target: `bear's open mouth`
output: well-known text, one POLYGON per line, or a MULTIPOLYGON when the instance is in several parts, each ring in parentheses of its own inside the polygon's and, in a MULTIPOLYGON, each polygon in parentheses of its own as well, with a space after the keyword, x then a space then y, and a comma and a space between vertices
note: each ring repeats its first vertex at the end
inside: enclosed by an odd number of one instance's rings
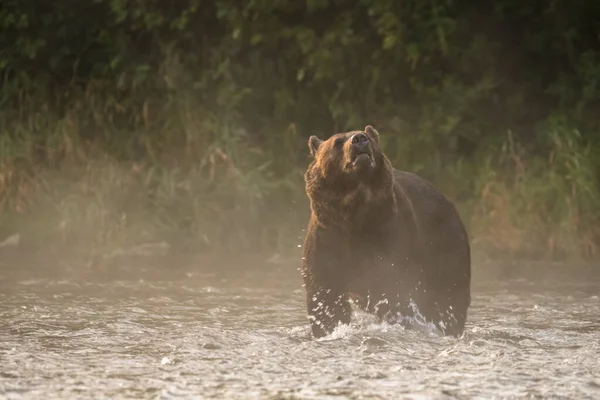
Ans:
POLYGON ((370 162, 371 158, 370 155, 367 153, 360 153, 355 156, 353 160, 353 164, 355 164, 363 160, 369 160, 370 162))
POLYGON ((362 152, 357 154, 351 159, 351 165, 354 167, 373 166, 374 164, 372 157, 369 153, 366 152, 362 152))

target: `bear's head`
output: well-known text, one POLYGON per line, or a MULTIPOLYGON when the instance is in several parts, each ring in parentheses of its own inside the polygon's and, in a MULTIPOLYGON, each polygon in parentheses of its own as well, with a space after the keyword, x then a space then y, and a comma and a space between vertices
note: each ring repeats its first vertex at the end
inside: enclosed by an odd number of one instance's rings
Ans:
POLYGON ((354 131, 336 134, 326 140, 322 140, 315 136, 311 136, 308 141, 311 156, 314 156, 314 163, 326 177, 333 179, 351 180, 357 183, 360 179, 365 179, 376 172, 382 165, 383 155, 379 147, 379 133, 370 125, 363 131, 354 131))
POLYGON ((305 173, 306 190, 311 202, 311 207, 319 219, 348 219, 348 215, 341 215, 347 212, 355 212, 364 211, 366 205, 377 206, 383 198, 393 199, 393 170, 391 164, 381 150, 379 142, 379 132, 369 125, 362 131, 353 131, 335 134, 326 140, 321 140, 315 136, 311 136, 308 143, 313 160, 305 173))

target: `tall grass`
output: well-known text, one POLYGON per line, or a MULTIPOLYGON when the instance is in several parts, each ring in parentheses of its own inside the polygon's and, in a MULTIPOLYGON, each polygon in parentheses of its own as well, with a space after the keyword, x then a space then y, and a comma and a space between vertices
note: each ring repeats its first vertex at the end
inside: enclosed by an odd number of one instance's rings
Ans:
MULTIPOLYGON (((29 106, 35 111, 19 115, 4 112, 0 117, 0 238, 18 232, 26 245, 41 248, 59 246, 95 253, 110 253, 116 249, 149 242, 166 241, 178 252, 259 253, 287 253, 297 251, 309 212, 302 177, 307 161, 306 139, 297 134, 293 124, 283 130, 270 132, 268 143, 255 144, 231 111, 226 110, 219 114, 203 108, 189 96, 181 95, 159 100, 149 97, 118 102, 114 98, 94 92, 93 82, 79 101, 60 118, 44 112, 45 106, 29 106)), ((452 164, 429 168, 418 150, 399 147, 397 141, 383 139, 384 149, 399 167, 423 173, 456 201, 472 237, 474 249, 492 254, 553 258, 569 257, 597 259, 599 254, 600 232, 599 186, 596 174, 599 158, 582 139, 577 130, 556 124, 547 129, 540 142, 546 146, 534 152, 525 148, 509 133, 500 149, 490 149, 471 160, 457 160, 452 164), (401 164, 407 153, 413 154, 414 164, 401 164)))
POLYGON ((584 145, 577 130, 555 127, 547 132, 545 139, 549 146, 545 157, 528 157, 526 152, 509 132, 495 164, 491 157, 483 164, 476 181, 475 203, 471 219, 475 245, 500 253, 520 255, 533 255, 548 259, 564 258, 597 259, 600 245, 600 187, 597 180, 598 154, 593 154, 589 145, 584 145))
POLYGON ((163 102, 152 117, 148 109, 150 101, 141 101, 141 110, 133 106, 113 113, 116 107, 98 102, 97 96, 89 96, 75 109, 69 110, 62 119, 41 113, 19 120, 2 116, 3 130, 0 135, 0 235, 20 233, 25 243, 35 247, 67 246, 85 251, 103 252, 147 242, 166 241, 177 251, 257 252, 282 251, 295 247, 304 213, 296 205, 304 201, 301 171, 292 166, 286 171, 274 171, 271 154, 251 143, 244 131, 215 115, 203 116, 200 108, 190 100, 177 99, 163 102), (139 129, 132 132, 119 131, 117 119, 129 113, 131 118, 140 120, 139 129))

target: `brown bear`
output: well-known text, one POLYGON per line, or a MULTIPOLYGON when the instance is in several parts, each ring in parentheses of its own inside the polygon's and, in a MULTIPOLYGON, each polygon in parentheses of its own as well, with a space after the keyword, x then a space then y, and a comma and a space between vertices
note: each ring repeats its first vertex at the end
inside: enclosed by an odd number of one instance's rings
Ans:
POLYGON ((349 324, 351 316, 351 302, 360 308, 377 316, 380 321, 401 322, 413 317, 424 318, 426 322, 435 324, 445 335, 460 336, 464 330, 470 299, 471 267, 470 247, 467 232, 453 203, 428 181, 415 174, 396 170, 380 148, 379 133, 370 125, 363 130, 336 134, 325 141, 313 136, 309 139, 310 154, 314 157, 305 174, 306 191, 310 201, 311 215, 303 247, 303 264, 301 269, 307 296, 307 308, 313 336, 317 338, 327 335, 340 323, 349 324))

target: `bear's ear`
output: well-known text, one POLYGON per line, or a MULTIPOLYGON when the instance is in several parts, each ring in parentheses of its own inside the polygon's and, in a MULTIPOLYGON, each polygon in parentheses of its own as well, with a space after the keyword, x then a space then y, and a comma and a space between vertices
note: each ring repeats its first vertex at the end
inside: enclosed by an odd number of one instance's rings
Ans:
POLYGON ((315 156, 319 148, 323 142, 323 140, 320 140, 317 136, 313 135, 309 139, 308 143, 310 151, 311 156, 315 156))
POLYGON ((371 125, 367 125, 364 130, 367 135, 378 144, 379 144, 379 132, 374 128, 371 125))

